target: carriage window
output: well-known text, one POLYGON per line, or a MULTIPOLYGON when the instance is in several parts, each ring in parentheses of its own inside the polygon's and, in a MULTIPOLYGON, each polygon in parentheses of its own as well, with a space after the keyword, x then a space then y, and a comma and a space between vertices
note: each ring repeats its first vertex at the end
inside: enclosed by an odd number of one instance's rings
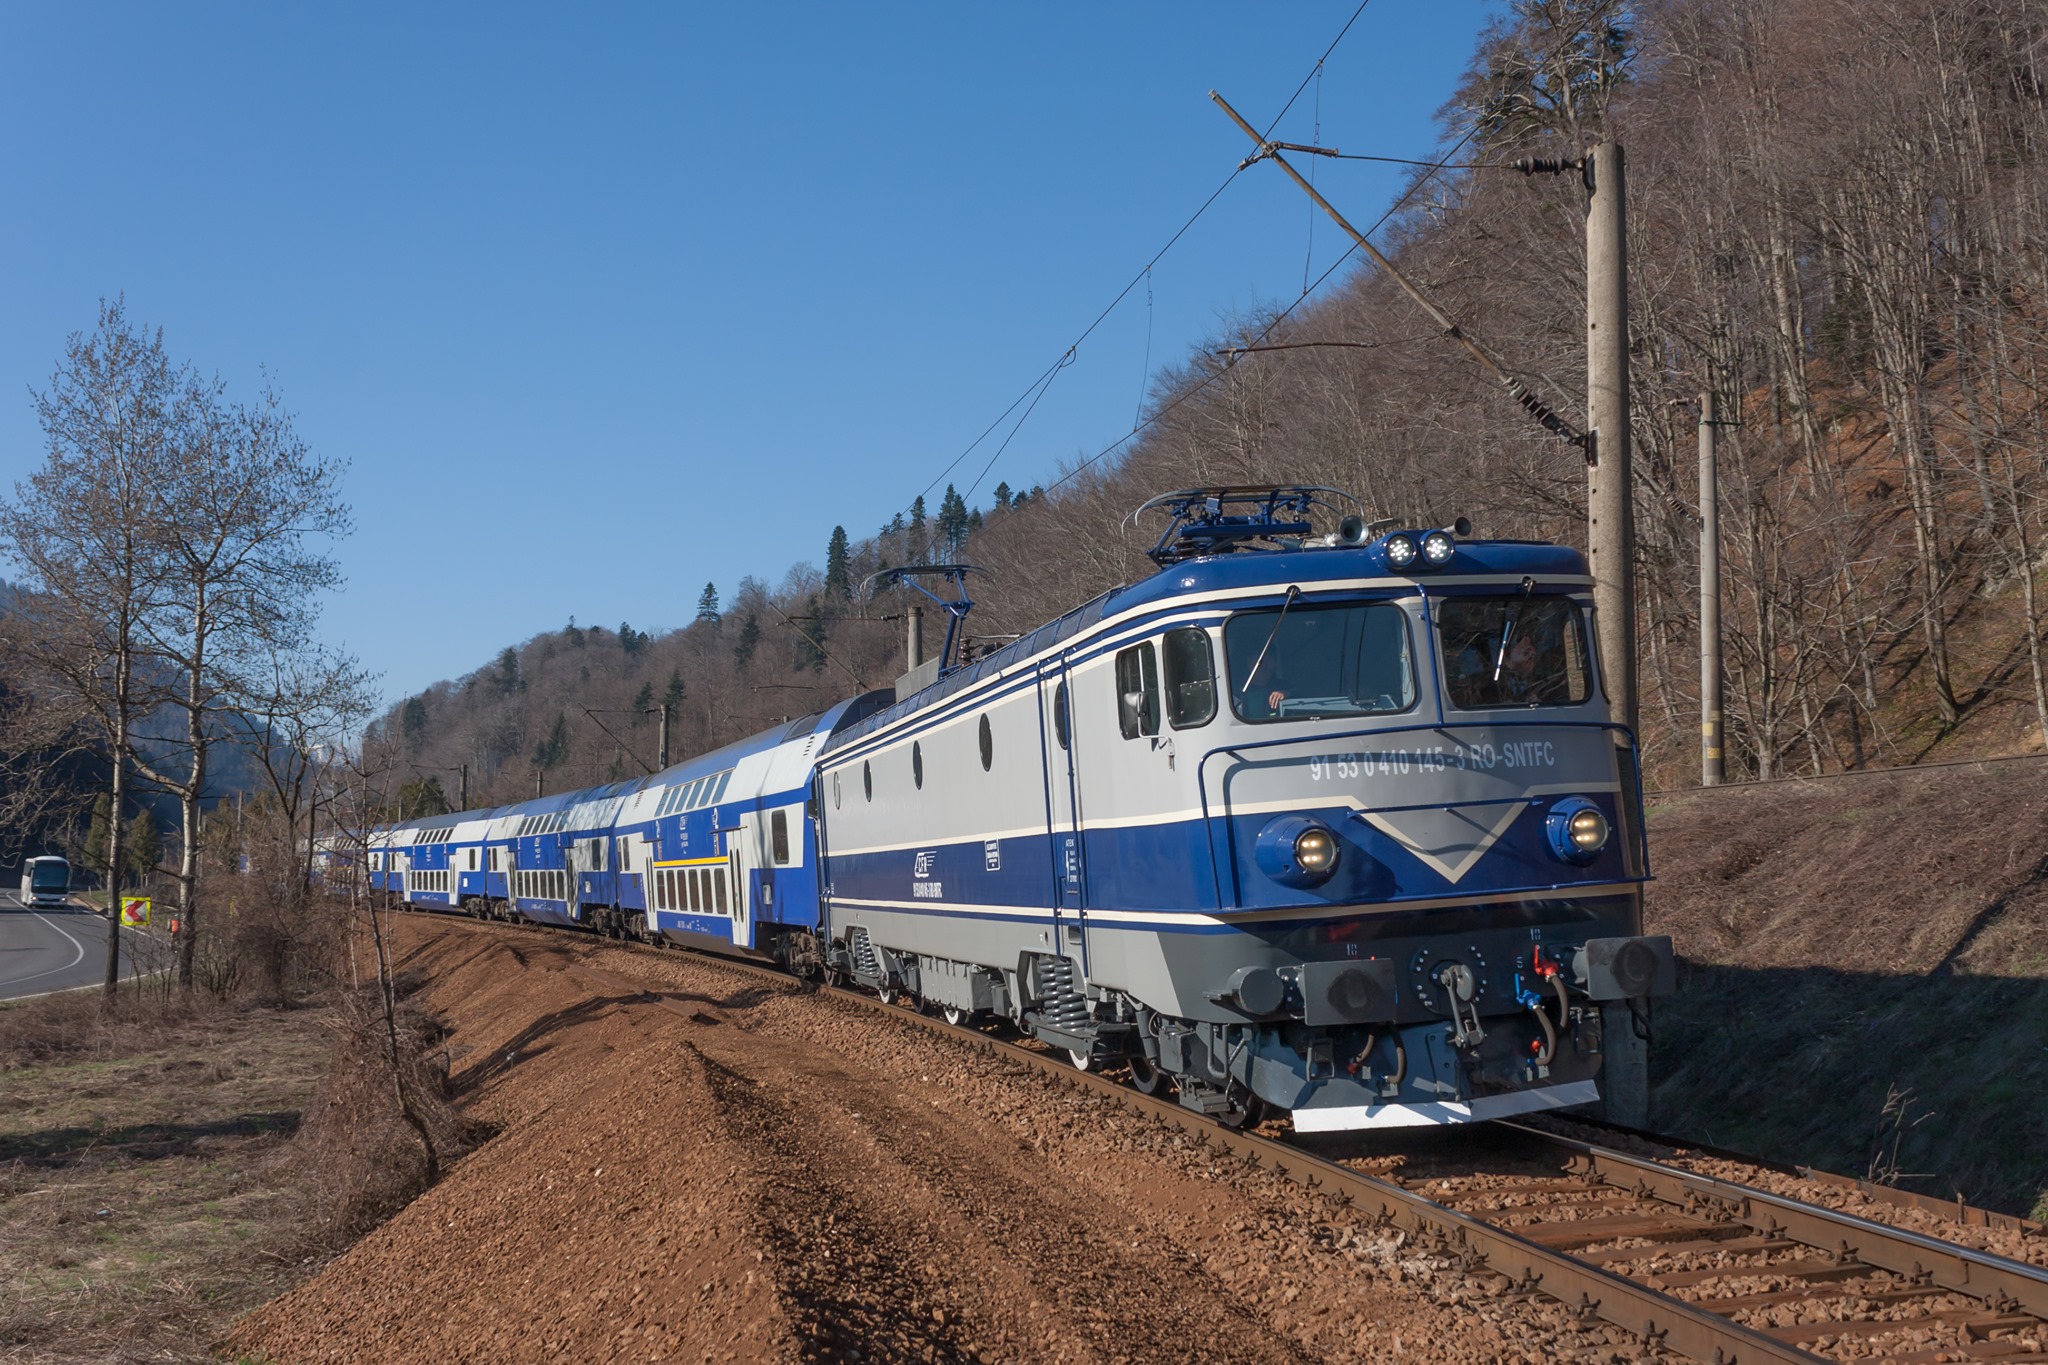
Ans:
POLYGON ((1257 723, 1407 711, 1416 701, 1416 684, 1406 615, 1399 606, 1383 602, 1326 607, 1300 606, 1240 613, 1225 623, 1224 640, 1234 711, 1243 719, 1257 723))
POLYGON ((720 868, 713 873, 716 896, 716 911, 722 915, 729 914, 728 885, 728 868, 720 868))
POLYGON ((1056 686, 1053 703, 1055 735, 1060 748, 1066 751, 1070 742, 1068 709, 1066 684, 1062 682, 1056 686))
POLYGON ((1589 699, 1590 681, 1582 614, 1572 599, 1559 595, 1519 595, 1498 597, 1445 599, 1438 613, 1449 704, 1460 709, 1545 705, 1576 705, 1589 699))
POLYGON ((771 813, 770 821, 772 854, 774 862, 778 865, 787 865, 790 861, 790 852, 786 812, 778 810, 771 813))
POLYGON ((1199 727, 1209 722, 1216 713, 1216 704, 1213 655, 1207 632, 1195 627, 1185 627, 1170 631, 1162 638, 1166 709, 1169 722, 1176 729, 1199 727))
POLYGON ((1148 641, 1120 652, 1116 657, 1115 666, 1119 723, 1123 737, 1129 739, 1157 734, 1159 727, 1159 694, 1157 660, 1153 644, 1148 641))
POLYGON ((992 770, 993 750, 992 729, 989 717, 985 714, 980 717, 978 729, 979 749, 981 764, 985 772, 992 770))
POLYGON ((924 779, 924 767, 922 757, 921 742, 914 741, 912 748, 912 764, 914 783, 917 788, 921 790, 924 779))
POLYGON ((863 780, 865 799, 871 802, 873 798, 873 784, 871 764, 864 759, 863 766, 863 780))

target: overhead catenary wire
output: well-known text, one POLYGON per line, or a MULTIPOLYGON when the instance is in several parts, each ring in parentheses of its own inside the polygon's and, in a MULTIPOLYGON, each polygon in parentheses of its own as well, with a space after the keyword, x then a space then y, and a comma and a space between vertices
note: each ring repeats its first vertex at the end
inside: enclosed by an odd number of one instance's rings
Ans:
MULTIPOLYGON (((981 445, 1018 407, 1030 400, 1033 404, 1059 370, 1069 364, 1079 348, 1142 281, 1148 281, 1152 270, 1222 195, 1242 171, 1242 166, 1233 169, 1205 200, 1046 369, 1040 372, 996 419, 945 466, 917 496, 926 499, 968 455, 981 445)), ((1372 1, 1362 0, 1266 129, 1267 137, 1289 112, 1372 1)), ((1014 439, 1017 428, 1013 428, 1010 439, 1014 439)))
MULTIPOLYGON (((1186 402, 1205 391, 1226 373, 1235 361, 1229 362, 1188 386, 1134 430, 1115 439, 1044 488, 1049 493, 1056 490, 1131 442, 1186 402)), ((1462 168, 1465 164, 1453 160, 1477 134, 1481 126, 1475 119, 1441 159, 1427 163, 1428 167, 1360 236, 1369 237, 1380 229, 1443 170, 1462 168)), ((1251 350, 1264 342, 1273 332, 1358 252, 1357 242, 1330 265, 1301 296, 1274 315, 1243 350, 1251 350)), ((1607 0, 1570 36, 1551 50, 1539 65, 1545 66, 1586 28, 1595 23, 1619 1, 1607 0)))

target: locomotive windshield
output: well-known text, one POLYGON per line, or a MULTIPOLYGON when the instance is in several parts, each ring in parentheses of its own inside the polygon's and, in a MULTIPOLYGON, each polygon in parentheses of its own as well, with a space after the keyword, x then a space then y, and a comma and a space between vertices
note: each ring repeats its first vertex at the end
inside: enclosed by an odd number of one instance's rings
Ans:
POLYGON ((1561 595, 1446 598, 1441 604, 1438 620, 1450 706, 1461 709, 1580 704, 1590 696, 1590 674, 1582 613, 1575 601, 1561 595))
POLYGON ((1224 637, 1231 678, 1234 711, 1243 720, 1258 722, 1400 712, 1415 704, 1416 686, 1406 614, 1392 603, 1365 603, 1342 606, 1299 606, 1240 613, 1225 623, 1224 637))

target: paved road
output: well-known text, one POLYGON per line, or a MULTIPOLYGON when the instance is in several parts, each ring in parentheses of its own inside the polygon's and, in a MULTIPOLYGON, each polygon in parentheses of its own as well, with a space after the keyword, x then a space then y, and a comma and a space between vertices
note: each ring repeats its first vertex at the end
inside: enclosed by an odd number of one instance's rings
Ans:
MULTIPOLYGON (((0 891, 0 1000, 9 999, 99 984, 105 980, 107 922, 104 917, 75 902, 62 909, 24 909, 15 893, 0 891)), ((163 964, 153 961, 165 953, 160 939, 130 931, 123 933, 123 977, 145 972, 163 964)))

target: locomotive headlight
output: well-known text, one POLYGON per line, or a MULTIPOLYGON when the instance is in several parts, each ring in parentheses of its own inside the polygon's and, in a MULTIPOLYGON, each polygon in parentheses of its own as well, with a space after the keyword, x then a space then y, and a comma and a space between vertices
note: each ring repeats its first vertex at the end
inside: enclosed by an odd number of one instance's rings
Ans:
POLYGON ((1562 860, 1575 863, 1588 863, 1606 847, 1611 835, 1611 826, 1606 816, 1593 802, 1582 797, 1571 797, 1557 803, 1546 816, 1546 830, 1553 853, 1562 860))
POLYGON ((1429 532, 1421 541, 1421 553, 1424 560, 1432 567, 1441 567, 1451 559, 1455 551, 1455 542, 1450 534, 1441 530, 1429 532))
POLYGON ((1398 569, 1410 566, 1417 559, 1418 549, 1413 538, 1405 534, 1396 534, 1389 537, 1384 544, 1384 553, 1390 566, 1398 569))
POLYGON ((1305 872, 1318 877, 1326 875, 1334 868, 1338 855, 1338 847, 1330 831, 1320 826, 1311 826, 1296 837, 1293 848, 1295 862, 1305 872))
POLYGON ((1332 830, 1317 820, 1304 815, 1283 815, 1268 822, 1253 841, 1254 859, 1261 872, 1283 885, 1299 888, 1318 886, 1334 876, 1340 859, 1340 844, 1332 830))

